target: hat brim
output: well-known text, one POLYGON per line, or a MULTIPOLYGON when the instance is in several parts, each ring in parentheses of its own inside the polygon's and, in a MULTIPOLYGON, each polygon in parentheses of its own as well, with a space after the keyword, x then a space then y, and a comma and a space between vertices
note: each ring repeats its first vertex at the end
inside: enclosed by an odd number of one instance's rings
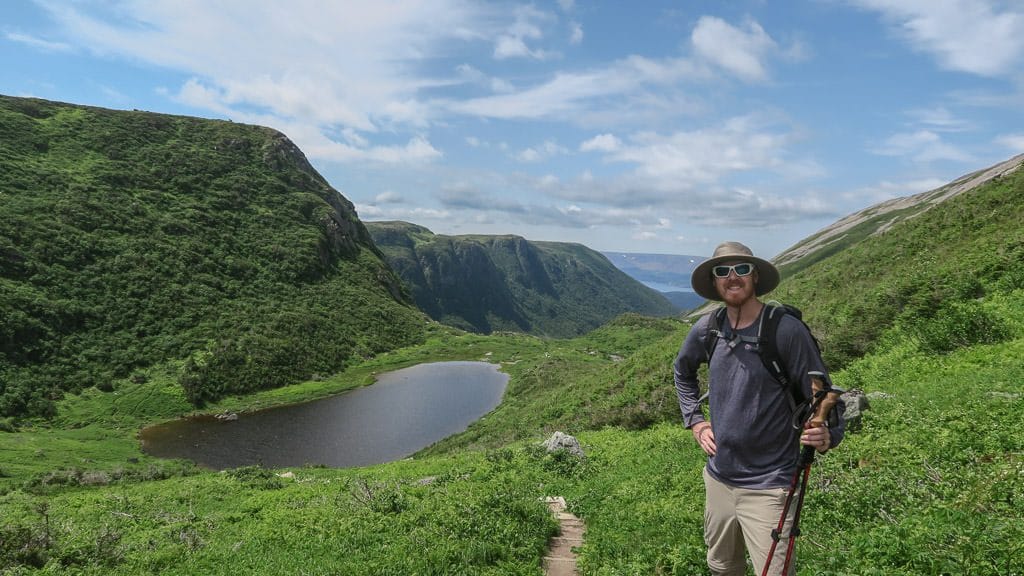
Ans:
POLYGON ((723 301, 715 286, 711 273, 711 269, 718 264, 728 261, 743 261, 755 264, 758 276, 758 280, 755 289, 755 295, 761 296, 770 292, 776 288, 780 281, 780 275, 778 269, 769 261, 753 256, 737 254, 733 254, 710 258, 699 264, 693 271, 691 277, 691 285, 696 293, 708 300, 723 301))

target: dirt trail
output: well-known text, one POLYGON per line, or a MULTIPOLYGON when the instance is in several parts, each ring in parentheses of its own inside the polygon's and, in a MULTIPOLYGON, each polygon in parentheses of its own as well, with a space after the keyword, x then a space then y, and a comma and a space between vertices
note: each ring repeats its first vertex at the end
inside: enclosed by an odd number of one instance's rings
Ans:
POLYGON ((560 535, 550 538, 548 555, 543 558, 543 567, 547 576, 577 576, 576 555, 573 548, 582 545, 585 528, 583 521, 574 515, 566 511, 565 499, 559 496, 545 498, 546 503, 559 522, 561 528, 560 535))

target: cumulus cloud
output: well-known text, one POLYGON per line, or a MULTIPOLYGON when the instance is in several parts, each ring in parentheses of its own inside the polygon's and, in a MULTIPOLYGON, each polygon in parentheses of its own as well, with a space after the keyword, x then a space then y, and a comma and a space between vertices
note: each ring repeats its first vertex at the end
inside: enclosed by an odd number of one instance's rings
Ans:
POLYGON ((580 150, 585 152, 592 151, 614 152, 622 148, 622 143, 618 138, 611 134, 601 134, 583 142, 580 146, 580 150))
MULTIPOLYGON (((7 38, 43 50, 69 49, 180 72, 166 93, 181 102, 234 120, 273 126, 291 137, 311 159, 349 164, 345 168, 388 171, 360 211, 376 217, 555 225, 577 228, 608 226, 637 235, 673 236, 672 223, 745 224, 758 228, 831 214, 835 205, 790 184, 826 173, 816 156, 795 157, 796 141, 807 134, 763 113, 729 112, 733 100, 754 111, 763 92, 730 92, 771 80, 774 60, 805 56, 803 44, 783 45, 756 21, 703 17, 666 52, 620 53, 608 60, 566 65, 557 49, 580 54, 586 11, 569 0, 516 7, 459 0, 353 0, 326 4, 320 1, 211 3, 200 0, 156 0, 113 3, 40 1, 66 32, 60 43, 29 36, 7 38), (489 173, 486 161, 534 163, 571 154, 573 162, 519 165, 516 174, 489 173), (473 148, 472 166, 460 165, 453 152, 473 148), (524 149, 521 134, 532 134, 534 144, 524 149), (721 102, 700 88, 711 83, 721 102), (575 162, 596 162, 593 174, 575 162), (437 195, 417 206, 421 193, 437 195), (742 80, 738 82, 714 82, 724 77, 742 80), (788 186, 773 184, 776 175, 788 186), (511 126, 516 136, 501 132, 511 126)), ((956 32, 957 41, 938 38, 952 22, 944 9, 956 0, 936 1, 936 14, 927 14, 932 2, 848 0, 882 14, 916 46, 956 66, 985 71, 969 58, 972 32, 956 32)), ((972 127, 947 108, 937 107, 911 110, 912 126, 876 145, 873 153, 925 162, 968 159, 968 155, 942 138, 972 127)), ((996 70, 1006 71, 1019 56, 1015 38, 1006 36, 1002 25, 1016 30, 1013 11, 988 8, 973 13, 995 27, 994 35, 1007 41, 993 52, 996 70)), ((1021 135, 1007 134, 996 142, 1011 148, 1023 145, 1021 135)))
POLYGON ((698 22, 691 36, 691 41, 696 53, 709 62, 726 70, 744 80, 759 81, 767 78, 767 73, 763 61, 767 55, 778 48, 776 43, 757 22, 747 21, 745 28, 737 28, 717 17, 704 16, 698 22))
MULTIPOLYGON (((104 57, 125 59, 182 72, 190 77, 175 94, 179 100, 234 119, 257 116, 275 120, 274 125, 306 123, 326 134, 345 127, 371 134, 398 124, 421 128, 431 122, 432 108, 420 98, 422 88, 458 79, 431 80, 415 71, 421 59, 454 41, 482 41, 493 18, 481 8, 456 0, 398 0, 386 3, 364 0, 325 4, 311 0, 297 0, 286 7, 278 3, 210 3, 199 0, 154 0, 116 4, 45 2, 41 4, 62 28, 68 42, 104 57)), ((402 161, 406 153, 418 161, 438 155, 422 139, 412 139, 408 145, 348 150, 345 143, 315 146, 310 155, 326 151, 328 159, 370 157, 383 161, 402 161)))
POLYGON ((1018 73, 1024 57, 1024 6, 992 0, 905 0, 898 2, 887 0, 850 0, 852 4, 880 13, 896 33, 918 51, 933 55, 942 66, 948 69, 986 76, 998 76, 1018 73))
POLYGON ((569 151, 564 147, 551 140, 548 140, 538 145, 524 149, 514 155, 514 158, 521 162, 536 162, 549 159, 553 157, 566 154, 569 151))
POLYGON ((781 166, 790 136, 783 132, 769 130, 754 116, 732 118, 720 125, 689 131, 679 131, 668 134, 644 132, 633 135, 628 144, 610 153, 608 160, 637 164, 637 173, 654 179, 693 186, 718 181, 726 175, 758 168, 773 168, 781 166))
POLYGON ((542 49, 529 47, 528 42, 543 39, 543 33, 540 23, 551 19, 550 15, 532 6, 518 6, 515 10, 515 22, 503 33, 496 38, 493 56, 497 59, 528 58, 542 60, 551 57, 550 53, 542 49))

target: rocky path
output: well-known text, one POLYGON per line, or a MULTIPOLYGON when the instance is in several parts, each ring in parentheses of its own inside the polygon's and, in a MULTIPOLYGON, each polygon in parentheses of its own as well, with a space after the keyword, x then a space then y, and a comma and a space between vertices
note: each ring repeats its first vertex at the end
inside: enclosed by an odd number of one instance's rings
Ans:
POLYGON ((546 503, 559 522, 561 528, 560 535, 550 538, 548 554, 543 559, 543 567, 547 576, 577 576, 576 555, 573 548, 582 545, 585 527, 581 519, 566 511, 566 501, 559 496, 545 498, 546 503))

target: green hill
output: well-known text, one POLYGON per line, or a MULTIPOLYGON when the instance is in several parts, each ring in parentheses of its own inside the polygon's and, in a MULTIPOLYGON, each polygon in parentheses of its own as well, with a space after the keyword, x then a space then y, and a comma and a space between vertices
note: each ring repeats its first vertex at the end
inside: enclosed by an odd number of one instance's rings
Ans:
POLYGON ((883 332, 898 325, 921 334, 927 344, 941 353, 955 347, 1002 340, 1006 332, 998 316, 988 312, 983 301, 994 294, 1006 294, 1024 287, 1024 184, 1023 155, 990 168, 964 177, 936 191, 864 210, 860 219, 848 218, 845 222, 858 221, 859 232, 822 249, 795 260, 784 253, 780 258, 784 281, 772 297, 801 306, 821 339, 826 359, 834 369, 877 349, 883 332))
POLYGON ((605 256, 579 244, 529 241, 517 236, 496 236, 476 235, 456 236, 436 235, 421 226, 403 222, 367 222, 367 228, 391 265, 407 284, 418 307, 437 321, 474 332, 517 331, 552 337, 570 337, 588 332, 622 313, 633 312, 651 316, 670 316, 677 311, 658 291, 648 288, 611 264, 605 256))
POLYGON ((181 378, 191 400, 197 404, 227 394, 274 387, 343 369, 350 361, 422 339, 423 317, 409 302, 347 200, 327 184, 286 136, 262 127, 141 112, 127 112, 0 96, 0 331, 0 415, 50 414, 61 393, 96 386, 109 389, 112 381, 157 363, 186 359, 181 378))

